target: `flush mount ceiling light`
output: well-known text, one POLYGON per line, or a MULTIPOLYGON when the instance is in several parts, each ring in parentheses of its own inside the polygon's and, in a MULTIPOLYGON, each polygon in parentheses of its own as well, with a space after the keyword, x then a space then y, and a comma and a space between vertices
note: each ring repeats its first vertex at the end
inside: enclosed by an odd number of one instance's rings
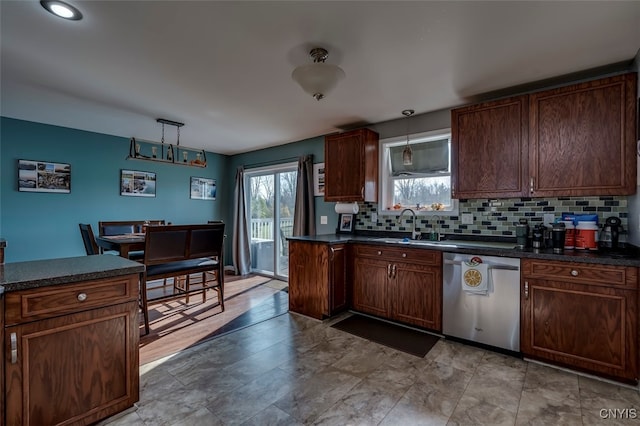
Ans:
POLYGON ((406 117, 407 125, 406 147, 404 149, 402 154, 403 160, 403 165, 412 165, 412 150, 409 143, 409 118, 414 114, 414 110, 407 109, 402 111, 402 114, 406 117))
POLYGON ((311 95, 318 101, 324 98, 329 91, 334 88, 339 80, 345 77, 345 72, 338 66, 324 63, 328 56, 328 51, 322 48, 315 48, 310 51, 310 55, 313 60, 312 64, 305 65, 297 67, 292 73, 292 77, 302 88, 307 93, 311 95))
POLYGON ((56 0, 41 0, 40 3, 46 10, 55 15, 62 18, 70 20, 81 20, 83 16, 81 12, 76 8, 64 2, 56 0))

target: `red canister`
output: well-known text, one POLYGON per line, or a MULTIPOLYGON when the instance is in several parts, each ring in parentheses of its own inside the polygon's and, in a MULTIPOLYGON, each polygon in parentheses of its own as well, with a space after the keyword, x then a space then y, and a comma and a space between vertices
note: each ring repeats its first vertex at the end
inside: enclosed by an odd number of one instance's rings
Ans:
POLYGON ((566 232, 565 235, 565 244, 564 248, 567 249, 574 249, 575 245, 575 235, 576 231, 574 226, 573 221, 562 221, 565 225, 566 232))
POLYGON ((598 228, 595 221, 582 221, 584 222, 579 222, 575 229, 576 232, 575 237, 575 248, 578 249, 597 250, 597 232, 598 228))

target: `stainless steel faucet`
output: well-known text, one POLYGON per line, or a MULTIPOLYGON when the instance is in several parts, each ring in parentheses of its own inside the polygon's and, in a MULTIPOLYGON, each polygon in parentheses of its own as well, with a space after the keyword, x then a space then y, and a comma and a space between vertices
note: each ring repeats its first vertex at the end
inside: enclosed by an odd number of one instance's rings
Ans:
POLYGON ((409 208, 407 208, 403 210, 402 211, 399 216, 397 222, 400 223, 405 212, 409 211, 412 214, 413 218, 412 235, 412 239, 415 240, 420 239, 421 233, 422 232, 416 231, 416 215, 415 211, 409 208))

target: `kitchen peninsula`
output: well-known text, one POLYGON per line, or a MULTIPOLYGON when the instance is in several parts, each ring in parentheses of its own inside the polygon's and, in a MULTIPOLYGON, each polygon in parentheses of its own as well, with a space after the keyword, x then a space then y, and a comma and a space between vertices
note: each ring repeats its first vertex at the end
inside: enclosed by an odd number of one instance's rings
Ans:
POLYGON ((131 407, 139 398, 138 345, 139 341, 138 304, 140 274, 145 270, 143 265, 117 256, 97 255, 12 263, 0 266, 0 330, 5 349, 2 354, 0 374, 3 385, 1 403, 4 424, 16 425, 39 424, 90 424, 131 407))

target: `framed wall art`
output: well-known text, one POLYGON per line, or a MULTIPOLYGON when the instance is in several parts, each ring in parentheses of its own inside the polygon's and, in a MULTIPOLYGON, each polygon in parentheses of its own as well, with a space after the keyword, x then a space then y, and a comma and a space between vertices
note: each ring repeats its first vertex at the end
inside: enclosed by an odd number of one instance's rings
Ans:
POLYGON ((41 161, 22 160, 18 160, 18 190, 24 192, 70 193, 70 177, 71 175, 70 164, 41 161))
POLYGON ((128 170, 121 170, 120 187, 120 195, 125 196, 148 197, 156 197, 156 173, 151 172, 128 170))
POLYGON ((325 163, 318 163, 313 165, 314 192, 314 196, 324 196, 325 190, 325 163))
POLYGON ((190 199, 211 200, 216 200, 216 182, 214 179, 198 177, 191 177, 190 188, 190 199))

